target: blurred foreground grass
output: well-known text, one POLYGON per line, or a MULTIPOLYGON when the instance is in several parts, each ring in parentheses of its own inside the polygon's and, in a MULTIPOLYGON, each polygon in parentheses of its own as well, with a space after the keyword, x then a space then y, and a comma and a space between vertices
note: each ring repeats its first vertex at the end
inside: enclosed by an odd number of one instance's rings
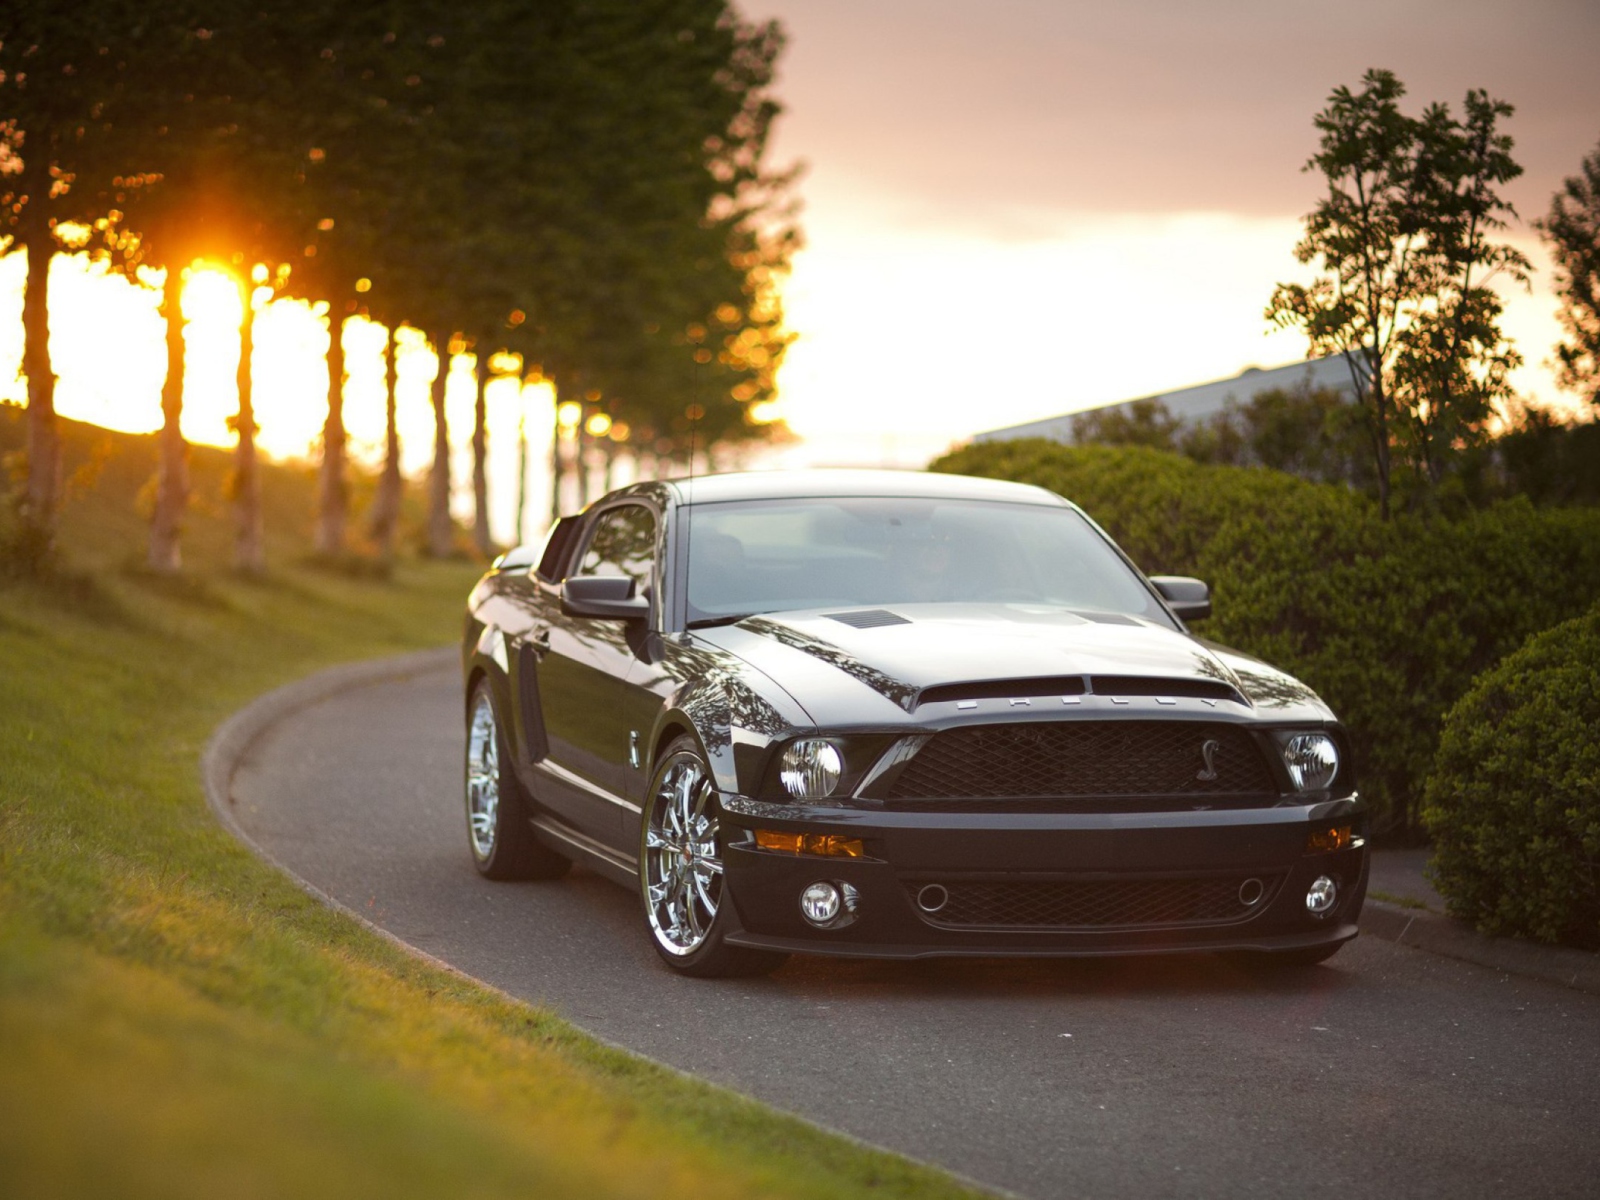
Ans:
POLYGON ((196 463, 202 496, 187 539, 190 569, 180 580, 157 579, 137 568, 141 441, 73 430, 68 471, 99 453, 100 466, 79 479, 63 520, 64 574, 41 582, 0 584, 0 1196, 29 1197, 570 1196, 937 1196, 965 1194, 945 1176, 823 1133, 763 1107, 601 1046, 554 1018, 416 960, 318 904, 232 841, 212 820, 202 797, 197 758, 215 725, 254 696, 326 664, 449 642, 477 566, 402 562, 386 580, 299 562, 310 520, 310 473, 274 468, 268 486, 273 573, 254 583, 227 572, 225 513, 205 495, 223 477, 220 459, 196 463))

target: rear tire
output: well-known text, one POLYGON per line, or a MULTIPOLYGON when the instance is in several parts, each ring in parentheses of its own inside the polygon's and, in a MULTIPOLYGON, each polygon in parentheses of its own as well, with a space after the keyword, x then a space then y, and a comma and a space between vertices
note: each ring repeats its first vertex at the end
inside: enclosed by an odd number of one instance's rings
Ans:
POLYGON ((789 955, 728 945, 724 939, 730 923, 719 826, 720 814, 710 771, 695 739, 685 734, 669 745, 652 779, 643 819, 639 854, 641 901, 652 946, 673 971, 692 978, 737 977, 767 974, 785 962, 789 955))
POLYGON ((540 842, 529 823, 530 800, 516 776, 488 679, 480 679, 473 689, 467 712, 467 738, 464 779, 468 840, 476 870, 487 879, 500 881, 560 878, 570 870, 571 861, 540 842))

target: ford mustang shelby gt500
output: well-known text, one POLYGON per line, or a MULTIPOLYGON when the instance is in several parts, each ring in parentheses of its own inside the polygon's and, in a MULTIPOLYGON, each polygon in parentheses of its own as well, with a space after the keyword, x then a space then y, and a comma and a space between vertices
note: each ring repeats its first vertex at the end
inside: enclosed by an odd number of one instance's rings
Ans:
POLYGON ((1207 585, 1184 577, 1146 577, 1077 506, 1036 486, 913 472, 816 471, 733 475, 631 485, 558 522, 542 551, 522 547, 503 556, 471 592, 465 633, 466 801, 470 852, 489 879, 556 878, 575 860, 636 890, 646 931, 665 963, 691 976, 767 971, 792 952, 889 957, 1235 951, 1261 962, 1318 962, 1355 936, 1368 873, 1365 828, 1344 731, 1311 689, 1264 663, 1193 636, 1185 624, 1210 613, 1207 585))

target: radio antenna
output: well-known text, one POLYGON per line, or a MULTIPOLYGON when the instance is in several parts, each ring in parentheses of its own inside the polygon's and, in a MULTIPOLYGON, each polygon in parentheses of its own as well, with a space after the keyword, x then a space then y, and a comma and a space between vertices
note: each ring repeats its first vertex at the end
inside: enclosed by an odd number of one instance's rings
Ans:
POLYGON ((698 345, 700 338, 695 338, 691 331, 691 340, 695 343, 692 394, 688 414, 690 421, 688 474, 688 492, 691 503, 685 507, 685 559, 683 575, 686 625, 690 619, 689 584, 690 565, 692 560, 692 506, 698 422, 703 413, 702 394, 703 389, 702 372, 702 354, 707 353, 698 345))

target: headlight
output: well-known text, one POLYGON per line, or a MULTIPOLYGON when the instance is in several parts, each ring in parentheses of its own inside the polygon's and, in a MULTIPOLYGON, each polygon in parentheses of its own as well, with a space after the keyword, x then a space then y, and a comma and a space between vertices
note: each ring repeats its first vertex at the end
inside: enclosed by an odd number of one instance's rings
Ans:
POLYGON ((1295 788, 1302 792, 1321 791, 1330 787, 1338 771, 1339 757, 1337 748, 1332 738, 1322 733, 1299 733, 1285 736, 1281 743, 1283 759, 1295 788))
POLYGON ((832 794, 840 779, 843 768, 843 761, 838 748, 828 741, 817 739, 801 739, 788 746, 780 758, 780 780, 785 790, 792 799, 799 801, 817 800, 832 794))

